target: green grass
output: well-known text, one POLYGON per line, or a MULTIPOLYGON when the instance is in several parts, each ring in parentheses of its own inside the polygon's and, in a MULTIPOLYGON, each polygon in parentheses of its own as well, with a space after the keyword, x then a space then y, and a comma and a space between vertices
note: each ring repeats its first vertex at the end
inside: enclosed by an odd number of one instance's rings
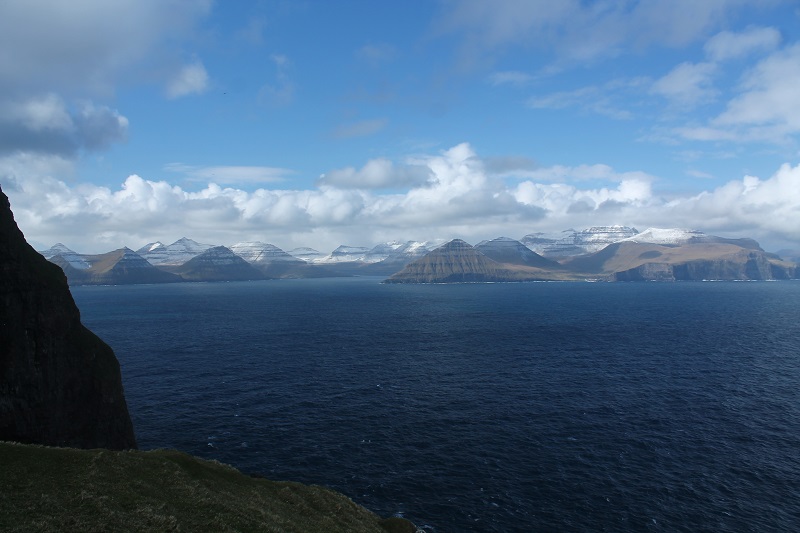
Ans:
POLYGON ((85 531, 251 531, 312 533, 317 532, 414 532, 415 528, 407 521, 395 518, 384 520, 340 494, 324 487, 250 477, 225 464, 202 460, 174 450, 135 451, 81 450, 0 442, 0 531, 85 531))

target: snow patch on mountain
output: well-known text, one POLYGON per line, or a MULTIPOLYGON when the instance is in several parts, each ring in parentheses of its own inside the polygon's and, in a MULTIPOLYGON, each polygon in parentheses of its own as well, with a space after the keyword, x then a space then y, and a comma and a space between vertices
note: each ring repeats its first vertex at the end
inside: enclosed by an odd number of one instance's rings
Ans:
POLYGON ((615 242, 637 235, 638 231, 634 228, 620 225, 597 226, 579 231, 567 230, 556 235, 540 233, 533 233, 525 236, 520 241, 531 250, 545 257, 567 257, 596 252, 615 242))
POLYGON ((209 249, 214 247, 214 245, 202 244, 184 237, 167 246, 154 246, 161 243, 153 243, 153 249, 147 252, 140 253, 147 261, 154 265, 181 265, 209 249))
POLYGON ((384 260, 391 256, 395 251, 403 246, 403 243, 398 241, 389 241, 391 242, 382 243, 375 246, 366 253, 360 260, 367 263, 376 263, 384 260))
POLYGON ((300 247, 287 251, 290 255, 298 259, 308 262, 313 262, 325 256, 319 251, 309 247, 300 247))
POLYGON ((357 262, 362 260, 363 258, 370 250, 369 248, 343 245, 340 245, 327 256, 316 260, 313 262, 320 263, 328 263, 357 262))
POLYGON ((84 270, 90 268, 91 265, 86 261, 82 255, 77 253, 70 249, 62 243, 57 243, 47 250, 38 252, 49 260, 57 256, 59 256, 65 261, 73 267, 80 270, 84 270))
POLYGON ((713 242, 719 240, 700 231, 676 228, 649 228, 638 234, 622 240, 625 241, 666 245, 676 245, 694 243, 713 242))
POLYGON ((155 251, 166 247, 159 241, 147 244, 135 251, 140 255, 155 251))
POLYGON ((229 248, 232 252, 244 259, 249 263, 269 263, 277 261, 297 261, 298 259, 276 246, 271 244, 257 241, 251 242, 242 242, 234 244, 229 248))

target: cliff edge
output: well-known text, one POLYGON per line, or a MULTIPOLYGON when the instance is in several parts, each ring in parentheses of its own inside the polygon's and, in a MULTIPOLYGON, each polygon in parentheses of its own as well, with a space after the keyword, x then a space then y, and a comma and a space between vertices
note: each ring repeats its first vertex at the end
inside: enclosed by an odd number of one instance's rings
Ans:
POLYGON ((47 261, 28 244, 14 221, 8 198, 0 188, 0 441, 13 441, 63 447, 125 449, 137 447, 123 391, 119 364, 111 348, 81 324, 79 311, 69 291, 65 275, 59 267, 47 261))

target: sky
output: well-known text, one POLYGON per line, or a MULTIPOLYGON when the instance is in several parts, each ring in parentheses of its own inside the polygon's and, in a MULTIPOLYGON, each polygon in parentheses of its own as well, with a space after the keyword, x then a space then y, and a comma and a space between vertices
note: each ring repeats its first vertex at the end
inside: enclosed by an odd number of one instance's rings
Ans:
POLYGON ((370 246, 383 242, 461 238, 469 242, 608 225, 693 229, 720 236, 756 238, 765 249, 800 248, 800 1, 796 0, 492 0, 431 0, 384 2, 369 0, 244 0, 232 2, 205 0, 4 0, 0 5, 0 187, 9 196, 18 226, 38 250, 60 242, 81 253, 97 253, 159 241, 168 244, 184 236, 209 245, 261 240, 287 250, 306 245, 326 253, 339 245, 370 246))

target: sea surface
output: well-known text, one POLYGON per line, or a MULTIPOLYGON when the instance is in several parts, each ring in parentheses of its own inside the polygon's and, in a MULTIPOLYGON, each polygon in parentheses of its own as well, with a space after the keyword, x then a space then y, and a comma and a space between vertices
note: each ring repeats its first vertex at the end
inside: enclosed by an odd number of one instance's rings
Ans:
POLYGON ((113 347, 121 363, 125 390, 140 449, 173 448, 229 463, 247 473, 332 487, 382 516, 402 515, 429 532, 603 531, 724 532, 800 531, 800 282, 572 283, 384 285, 376 278, 329 279, 71 288, 85 324, 113 347))

